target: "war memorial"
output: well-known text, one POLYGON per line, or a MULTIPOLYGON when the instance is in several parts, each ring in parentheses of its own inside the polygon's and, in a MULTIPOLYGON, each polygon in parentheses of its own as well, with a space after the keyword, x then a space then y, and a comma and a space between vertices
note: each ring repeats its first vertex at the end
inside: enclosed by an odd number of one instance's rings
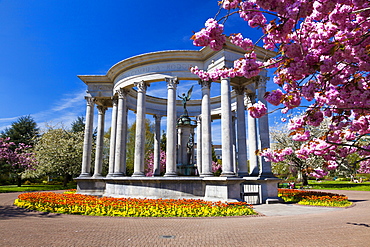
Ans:
MULTIPOLYGON (((244 55, 244 51, 228 42, 221 51, 214 51, 207 47, 198 50, 176 50, 156 52, 139 55, 123 60, 110 68, 106 75, 82 75, 78 77, 87 85, 86 101, 87 105, 82 167, 80 176, 75 179, 78 185, 78 193, 115 197, 154 198, 168 198, 173 199, 186 198, 228 201, 244 201, 254 204, 275 202, 279 200, 277 196, 277 184, 280 180, 273 176, 270 163, 256 155, 256 150, 270 147, 268 116, 256 119, 246 115, 247 108, 257 101, 266 103, 263 97, 266 91, 267 70, 252 78, 225 78, 218 81, 202 81, 189 71, 194 66, 209 71, 232 66, 234 61, 244 55), (151 178, 144 175, 145 118, 152 115, 155 120, 154 147, 154 174, 151 178), (127 121, 128 111, 136 112, 136 124, 134 172, 132 176, 126 176, 126 157, 127 121), (220 176, 214 176, 211 169, 212 159, 212 129, 211 122, 216 119, 221 119, 222 155, 222 172, 220 176), (103 141, 105 115, 107 108, 112 108, 111 135, 109 151, 109 173, 102 177, 103 141), (159 175, 160 135, 162 117, 166 122, 166 170, 164 176, 159 175), (158 82, 168 94, 166 99, 147 94, 147 87, 158 82), (199 87, 190 88, 186 94, 178 95, 177 85, 184 81, 199 80, 199 87), (221 95, 211 98, 212 84, 220 83, 221 95), (95 159, 92 163, 92 134, 97 127, 95 159), (193 100, 191 96, 193 90, 201 90, 202 94, 201 99, 193 100), (95 105, 98 112, 98 126, 93 126, 95 105), (194 155, 198 158, 195 164, 194 155)), ((264 61, 273 54, 256 46, 255 51, 259 60, 264 61)))

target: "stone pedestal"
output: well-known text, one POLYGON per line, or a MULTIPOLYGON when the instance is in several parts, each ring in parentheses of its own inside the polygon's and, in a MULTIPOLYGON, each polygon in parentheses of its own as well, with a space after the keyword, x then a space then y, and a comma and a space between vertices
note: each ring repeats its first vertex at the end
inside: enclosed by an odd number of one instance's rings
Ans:
POLYGON ((195 145, 194 136, 194 130, 197 126, 191 124, 191 119, 187 116, 182 115, 178 120, 177 125, 178 138, 177 151, 178 155, 177 166, 177 171, 178 175, 185 176, 193 176, 197 175, 196 168, 194 164, 194 143, 195 145))
POLYGON ((259 189, 258 194, 259 192, 259 203, 269 204, 274 203, 283 202, 283 200, 277 196, 278 194, 278 184, 281 180, 281 179, 274 177, 269 178, 257 177, 243 177, 244 181, 241 185, 241 190, 242 200, 252 204, 256 204, 252 202, 248 202, 244 196, 249 194, 249 192, 242 188, 247 188, 249 187, 244 185, 258 185, 259 189))

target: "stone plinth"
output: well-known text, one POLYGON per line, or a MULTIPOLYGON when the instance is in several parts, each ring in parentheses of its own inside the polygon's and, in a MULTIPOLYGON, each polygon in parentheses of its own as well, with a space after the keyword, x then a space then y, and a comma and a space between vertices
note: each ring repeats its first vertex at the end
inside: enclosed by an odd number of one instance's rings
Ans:
POLYGON ((274 177, 269 178, 257 177, 243 177, 244 181, 244 184, 256 185, 260 185, 261 203, 265 203, 267 204, 271 203, 284 202, 281 198, 277 196, 278 194, 278 184, 281 180, 281 179, 274 177))
POLYGON ((79 177, 74 179, 77 183, 77 190, 79 194, 102 196, 104 193, 106 188, 106 184, 105 179, 104 177, 97 178, 91 177, 79 177))
POLYGON ((157 199, 161 198, 168 199, 201 199, 209 201, 241 201, 244 199, 242 193, 246 191, 242 190, 244 184, 257 185, 260 189, 259 194, 261 198, 260 203, 271 203, 283 201, 277 195, 277 185, 281 179, 275 178, 245 177, 244 178, 230 177, 190 177, 117 177, 95 178, 82 177, 74 179, 78 182, 77 192, 81 194, 104 196, 120 198, 120 197, 143 198, 157 199))
POLYGON ((198 175, 196 168, 194 164, 194 143, 195 145, 194 136, 194 130, 197 126, 191 124, 191 119, 187 116, 181 115, 177 122, 178 141, 177 148, 177 158, 178 156, 177 165, 177 171, 178 175, 183 176, 193 176, 198 175))
POLYGON ((203 199, 209 201, 240 201, 240 184, 245 180, 240 178, 216 177, 208 177, 204 178, 196 177, 109 177, 101 179, 76 178, 78 185, 77 193, 113 197, 119 198, 120 197, 143 198, 157 199, 161 198, 168 199, 180 199, 184 198, 191 199, 203 199))

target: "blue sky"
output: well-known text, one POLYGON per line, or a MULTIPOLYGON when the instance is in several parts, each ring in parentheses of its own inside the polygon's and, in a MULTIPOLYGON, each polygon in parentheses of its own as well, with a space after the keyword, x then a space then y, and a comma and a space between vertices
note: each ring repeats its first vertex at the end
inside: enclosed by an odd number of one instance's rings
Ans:
MULTIPOLYGON (((144 53, 164 50, 189 49, 199 50, 192 43, 190 39, 192 32, 201 29, 208 18, 213 17, 218 10, 217 0, 207 0, 167 1, 163 0, 151 1, 147 0, 135 1, 110 0, 98 1, 68 0, 59 1, 54 0, 0 0, 0 132, 22 116, 31 115, 41 128, 46 123, 70 125, 77 117, 85 115, 85 102, 84 97, 86 89, 85 85, 76 75, 105 74, 110 67, 125 58, 144 53)), ((258 31, 246 29, 246 23, 236 18, 230 18, 226 26, 226 33, 238 32, 242 29, 247 30, 252 40, 258 40, 258 31)), ((110 118, 107 118, 107 126, 110 118)))

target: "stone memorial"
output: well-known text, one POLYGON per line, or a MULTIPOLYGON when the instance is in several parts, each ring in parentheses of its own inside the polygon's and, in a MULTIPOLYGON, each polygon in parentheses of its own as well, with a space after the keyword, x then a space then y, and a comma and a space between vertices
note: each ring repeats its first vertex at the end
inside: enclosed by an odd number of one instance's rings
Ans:
MULTIPOLYGON (((276 184, 280 181, 271 173, 271 164, 255 154, 255 150, 269 147, 269 128, 267 116, 255 120, 249 114, 245 118, 247 108, 258 100, 265 103, 264 97, 267 80, 267 70, 252 79, 240 78, 224 78, 219 81, 200 81, 198 77, 190 72, 189 68, 193 66, 209 71, 232 66, 235 59, 243 57, 244 51, 238 47, 229 43, 221 51, 214 51, 207 47, 197 50, 162 51, 144 54, 125 59, 111 67, 105 75, 82 75, 78 77, 87 85, 86 106, 86 122, 81 175, 75 179, 78 185, 78 193, 84 194, 117 197, 162 198, 189 198, 210 200, 235 201, 244 200, 248 202, 267 203, 278 201, 276 184), (145 178, 144 171, 145 117, 151 114, 155 120, 154 165, 154 176, 145 178), (136 112, 136 124, 134 172, 132 176, 126 176, 126 162, 127 120, 128 111, 136 112), (222 173, 218 178, 212 174, 212 130, 211 121, 221 118, 222 160, 222 173), (106 108, 112 108, 111 135, 109 149, 109 171, 106 177, 101 176, 102 166, 102 143, 106 108), (160 137, 161 121, 162 117, 166 117, 166 171, 164 176, 159 176, 160 137), (98 130, 94 170, 91 165, 92 137, 95 105, 98 110, 98 130), (190 89, 176 100, 178 83, 190 80, 199 81, 199 89, 190 89), (166 100, 147 94, 147 87, 154 83, 160 83, 167 92, 166 100), (211 98, 211 84, 220 83, 221 95, 211 98), (193 90, 200 90, 202 94, 201 99, 190 100, 193 90), (196 165, 194 161, 195 153, 197 157, 196 165)), ((256 46, 255 51, 259 60, 264 61, 273 55, 271 51, 256 46)))

